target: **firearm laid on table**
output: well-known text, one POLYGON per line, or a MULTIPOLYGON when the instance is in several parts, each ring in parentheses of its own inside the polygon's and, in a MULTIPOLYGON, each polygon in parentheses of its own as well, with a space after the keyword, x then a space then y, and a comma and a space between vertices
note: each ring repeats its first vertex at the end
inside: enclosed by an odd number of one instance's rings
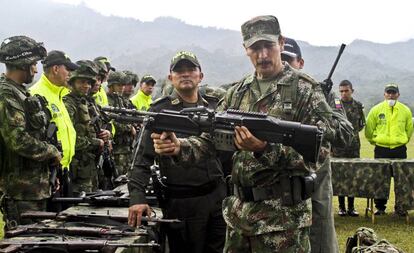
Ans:
POLYGON ((345 44, 341 44, 338 54, 330 71, 327 78, 322 82, 320 83, 324 94, 327 99, 328 99, 329 94, 331 91, 333 84, 332 79, 331 79, 334 72, 341 56, 346 46, 345 44))
MULTIPOLYGON (((114 187, 114 180, 118 178, 119 177, 119 173, 117 169, 110 150, 109 149, 109 143, 105 141, 104 146, 102 153, 98 156, 97 169, 102 170, 106 180, 105 179, 107 185, 102 187, 105 189, 114 187)), ((97 135, 101 132, 102 127, 99 123, 99 116, 95 109, 91 106, 89 106, 88 110, 91 116, 91 123, 97 135)))
POLYGON ((52 248, 56 249, 52 252, 67 252, 65 250, 73 252, 83 252, 88 250, 92 250, 102 252, 107 248, 116 248, 120 247, 125 248, 160 247, 160 245, 154 242, 144 243, 126 243, 109 240, 88 239, 82 238, 68 239, 52 240, 48 241, 44 239, 40 239, 36 240, 16 240, 8 239, 0 241, 0 252, 4 253, 23 252, 29 252, 28 250, 35 248, 44 248, 46 253, 46 248, 52 248), (59 249, 61 251, 56 251, 59 249))
POLYGON ((112 119, 119 122, 130 123, 136 122, 142 124, 144 129, 159 133, 166 131, 175 132, 195 136, 207 133, 211 135, 217 150, 228 151, 232 151, 236 150, 234 143, 234 130, 235 126, 246 126, 253 135, 262 140, 271 143, 279 143, 294 148, 297 152, 301 154, 306 161, 316 163, 318 156, 323 134, 324 133, 315 126, 302 124, 297 122, 286 121, 275 118, 266 114, 253 112, 246 112, 235 110, 229 110, 222 112, 216 112, 203 107, 191 108, 187 108, 180 111, 164 110, 160 112, 149 112, 130 109, 126 109, 110 107, 103 107, 102 109, 108 118, 112 119))
MULTIPOLYGON (((88 220, 92 220, 96 222, 96 220, 103 219, 112 220, 120 222, 127 223, 129 218, 126 216, 118 215, 96 214, 74 214, 62 212, 58 213, 53 212, 37 211, 28 211, 21 214, 22 218, 37 219, 54 219, 68 221, 78 221, 87 222, 88 220)), ((145 222, 164 223, 180 223, 181 221, 177 219, 165 219, 156 217, 152 217, 144 216, 141 220, 145 222)))

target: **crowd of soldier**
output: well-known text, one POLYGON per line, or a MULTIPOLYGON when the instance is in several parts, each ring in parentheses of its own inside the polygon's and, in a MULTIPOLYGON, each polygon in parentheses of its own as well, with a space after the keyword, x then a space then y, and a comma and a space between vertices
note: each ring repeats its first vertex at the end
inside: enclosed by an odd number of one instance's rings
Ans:
MULTIPOLYGON (((311 252, 338 252, 338 248, 332 214, 332 187, 329 153, 336 157, 359 157, 360 141, 358 136, 365 124, 362 104, 352 98, 353 84, 346 79, 339 84, 340 98, 331 93, 325 97, 318 82, 300 71, 305 66, 300 49, 295 40, 282 37, 278 20, 272 16, 261 16, 250 20, 242 25, 243 44, 256 72, 231 85, 226 94, 221 88, 213 91, 198 86, 203 78, 200 62, 192 52, 180 51, 171 59, 169 79, 171 84, 163 89, 163 97, 153 103, 151 95, 156 81, 152 75, 143 75, 137 95, 132 93, 139 80, 137 75, 130 71, 116 71, 106 57, 72 62, 64 52, 55 50, 47 53, 42 44, 24 36, 9 37, 0 46, 0 61, 6 64, 6 73, 0 77, 1 183, 2 200, 1 205, 7 229, 28 221, 21 220, 20 214, 27 210, 47 210, 52 191, 65 189, 67 194, 79 194, 110 187, 111 181, 98 167, 101 152, 107 147, 111 151, 120 174, 128 174, 130 197, 129 224, 138 225, 143 215, 151 215, 151 209, 145 202, 145 188, 148 183, 151 164, 158 164, 167 181, 168 197, 164 212, 167 218, 178 218, 184 221, 184 225, 172 225, 167 228, 171 252, 223 252, 265 252, 311 252), (140 126, 109 121, 101 116, 100 106, 122 107, 158 112, 164 109, 179 111, 184 108, 202 106, 220 110, 233 109, 262 112, 282 119, 317 125, 326 132, 317 164, 309 164, 294 150, 279 144, 267 143, 254 137, 246 127, 235 127, 235 141, 238 151, 232 155, 217 153, 208 136, 197 137, 166 132, 159 134, 144 131, 141 151, 135 164, 131 164, 134 145, 140 126), (287 205, 281 201, 280 180, 285 174, 289 177, 303 177, 316 170, 317 176, 312 197, 287 205), (231 163, 233 196, 229 196, 225 182, 226 170, 221 164, 231 163), (32 82, 37 71, 36 64, 41 59, 44 70, 38 82, 31 87, 29 94, 24 85, 32 82), (50 183, 51 165, 58 165, 60 175, 50 183), (266 188, 266 194, 257 199, 253 193, 258 187, 266 188), (49 138, 51 126, 55 126, 55 144, 49 138), (240 192, 252 192, 250 198, 240 192), (221 105, 216 97, 223 97, 221 105), (52 190, 50 184, 57 185, 52 190)), ((412 130, 411 112, 397 100, 399 94, 398 85, 392 84, 385 87, 385 102, 371 110, 367 118, 366 137, 374 144, 376 157, 404 158, 405 145, 409 140, 412 130), (395 120, 395 129, 405 136, 397 135, 395 143, 380 136, 395 120)), ((339 196, 340 215, 357 216, 352 197, 348 197, 348 210, 346 210, 344 196, 339 196)), ((378 205, 378 214, 382 214, 386 207, 378 205)))

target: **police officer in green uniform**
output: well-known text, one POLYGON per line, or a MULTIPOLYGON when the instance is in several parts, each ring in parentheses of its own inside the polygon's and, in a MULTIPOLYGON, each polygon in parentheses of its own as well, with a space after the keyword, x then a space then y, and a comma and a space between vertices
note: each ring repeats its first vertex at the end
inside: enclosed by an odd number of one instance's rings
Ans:
MULTIPOLYGON (((334 157, 347 158, 360 158, 360 143, 359 132, 364 128, 365 124, 365 118, 363 110, 363 104, 352 97, 354 91, 352 83, 348 80, 342 80, 339 85, 339 90, 341 98, 341 103, 345 111, 347 118, 352 124, 354 132, 354 137, 351 143, 344 147, 338 147, 334 145, 332 148, 333 154, 334 157)), ((345 196, 338 196, 339 206, 339 210, 338 214, 341 216, 349 215, 354 217, 359 215, 354 206, 354 197, 348 195, 348 210, 346 210, 345 205, 345 196)))
POLYGON ((37 72, 36 63, 47 55, 43 44, 25 36, 14 36, 4 40, 0 47, 0 61, 6 65, 6 73, 1 75, 0 81, 0 179, 1 209, 6 226, 6 230, 18 225, 29 221, 21 219, 20 213, 30 210, 46 211, 47 201, 51 194, 49 179, 50 174, 48 164, 52 163, 56 165, 60 163, 61 155, 57 148, 46 142, 46 130, 49 124, 49 120, 40 103, 40 97, 31 97, 24 85, 32 83, 34 76, 37 72))
MULTIPOLYGON (((132 124, 114 123, 115 133, 113 140, 113 152, 115 163, 117 167, 120 174, 126 174, 131 166, 132 148, 133 141, 136 135, 136 130, 132 124)), ((110 73, 108 79, 108 87, 109 91, 108 96, 108 101, 110 106, 122 108, 127 108, 127 107, 122 96, 124 85, 128 82, 128 78, 123 72, 115 71, 110 73)))
MULTIPOLYGON (((167 225, 166 230, 171 253, 185 253, 222 252, 225 238, 225 224, 221 212, 221 203, 226 194, 226 189, 223 179, 223 174, 219 160, 214 154, 204 161, 196 164, 183 164, 171 157, 165 156, 159 156, 154 153, 153 143, 150 137, 151 133, 147 130, 144 134, 141 148, 142 152, 129 176, 130 181, 128 185, 130 194, 129 225, 135 225, 140 224, 141 215, 151 216, 151 211, 145 199, 145 187, 149 181, 150 167, 156 159, 159 164, 161 175, 166 177, 166 206, 164 210, 165 218, 179 218, 183 223, 167 225)), ((172 94, 155 101, 149 109, 153 112, 159 112, 164 109, 178 111, 187 108, 202 106, 215 109, 218 101, 216 97, 201 96, 197 88, 203 77, 199 61, 193 53, 183 51, 177 53, 171 60, 169 79, 173 84, 175 89, 172 94)), ((189 137, 183 134, 178 137, 189 137)))
POLYGON ((64 97, 64 102, 69 114, 77 134, 76 137, 75 154, 71 164, 71 170, 73 174, 73 192, 78 195, 82 192, 92 192, 98 190, 98 173, 95 162, 98 155, 102 152, 105 141, 108 141, 111 133, 107 130, 103 130, 97 133, 92 123, 93 117, 90 113, 91 104, 91 99, 88 99, 90 89, 95 84, 99 70, 93 61, 83 60, 76 63, 81 67, 74 71, 70 78, 69 83, 72 88, 71 93, 64 97))

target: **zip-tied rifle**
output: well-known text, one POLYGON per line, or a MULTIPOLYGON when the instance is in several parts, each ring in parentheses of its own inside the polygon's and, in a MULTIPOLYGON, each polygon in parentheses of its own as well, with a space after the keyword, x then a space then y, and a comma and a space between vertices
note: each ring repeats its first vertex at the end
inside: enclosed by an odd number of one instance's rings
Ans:
MULTIPOLYGON (((114 180, 119 177, 119 173, 116 166, 111 153, 109 149, 109 143, 105 141, 104 147, 98 159, 97 166, 97 170, 102 170, 106 180, 107 180, 105 188, 114 188, 114 180)), ((91 117, 91 123, 95 130, 97 137, 101 133, 102 129, 99 123, 100 117, 95 108, 91 104, 88 108, 89 113, 91 117)))
POLYGON ((333 84, 332 79, 331 79, 334 72, 341 56, 346 46, 345 44, 341 44, 338 54, 330 71, 327 78, 322 82, 320 83, 324 94, 326 99, 328 99, 329 94, 331 91, 333 84))
POLYGON ((17 240, 9 239, 0 241, 0 253, 5 253, 22 252, 26 252, 26 250, 35 247, 47 247, 62 248, 71 251, 75 251, 96 250, 103 251, 106 247, 117 248, 121 247, 124 248, 140 248, 144 247, 147 248, 160 247, 160 245, 152 241, 148 243, 127 243, 110 240, 84 239, 85 238, 79 239, 77 238, 73 240, 66 239, 64 238, 60 240, 52 240, 48 241, 43 238, 39 238, 38 240, 32 239, 21 240, 17 240))
MULTIPOLYGON (((106 117, 110 118, 116 121, 126 123, 139 123, 143 125, 139 142, 141 142, 143 133, 145 129, 155 132, 160 133, 164 131, 176 132, 193 136, 198 136, 204 133, 210 134, 217 150, 228 151, 232 151, 236 150, 234 143, 234 132, 235 126, 246 126, 253 135, 262 140, 271 143, 280 143, 293 148, 302 155, 305 161, 316 163, 318 158, 323 132, 315 126, 302 124, 297 122, 287 121, 278 119, 263 113, 238 111, 239 110, 229 110, 222 112, 216 112, 203 107, 191 108, 187 108, 180 111, 164 110, 160 112, 149 112, 130 109, 126 109, 110 107, 103 107, 102 110, 106 113, 106 117)), ((138 151, 136 148, 134 158, 134 162, 138 151)))
MULTIPOLYGON (((128 216, 117 215, 91 214, 74 214, 62 212, 58 213, 53 212, 35 211, 28 211, 23 213, 22 213, 21 217, 31 219, 54 219, 68 221, 86 221, 89 219, 97 219, 101 218, 104 219, 108 219, 124 223, 128 222, 128 216)), ((155 217, 151 217, 145 216, 141 218, 143 222, 166 223, 179 223, 182 222, 178 219, 166 219, 155 217)))

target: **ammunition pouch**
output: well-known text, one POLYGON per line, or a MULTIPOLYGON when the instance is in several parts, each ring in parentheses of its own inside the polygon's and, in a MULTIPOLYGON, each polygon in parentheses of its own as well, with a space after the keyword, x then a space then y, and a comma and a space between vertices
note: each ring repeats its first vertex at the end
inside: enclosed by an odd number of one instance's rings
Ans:
POLYGON ((273 199, 281 199, 282 206, 291 206, 296 205, 307 199, 311 197, 312 193, 314 192, 315 184, 316 174, 312 174, 308 176, 294 176, 282 175, 279 182, 269 186, 249 187, 243 187, 234 185, 234 195, 244 202, 254 202, 273 199))
POLYGON ((39 133, 44 135, 46 131, 46 127, 49 121, 49 117, 48 116, 45 112, 45 108, 43 108, 41 100, 42 97, 38 96, 30 96, 25 99, 24 104, 25 111, 26 113, 27 129, 33 131, 39 131, 39 133))

